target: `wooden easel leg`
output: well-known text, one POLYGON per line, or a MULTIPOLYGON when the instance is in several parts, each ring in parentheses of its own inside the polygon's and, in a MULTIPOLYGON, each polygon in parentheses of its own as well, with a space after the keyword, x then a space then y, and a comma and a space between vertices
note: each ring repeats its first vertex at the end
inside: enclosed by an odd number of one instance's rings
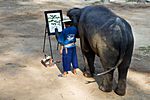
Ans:
POLYGON ((53 55, 52 48, 50 35, 48 37, 49 39, 50 51, 52 59, 53 59, 53 55))

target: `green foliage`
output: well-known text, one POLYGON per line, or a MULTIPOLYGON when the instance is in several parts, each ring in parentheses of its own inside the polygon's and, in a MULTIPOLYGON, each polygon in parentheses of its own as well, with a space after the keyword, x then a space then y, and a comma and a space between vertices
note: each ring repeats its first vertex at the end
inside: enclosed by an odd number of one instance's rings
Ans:
POLYGON ((100 0, 100 2, 109 2, 111 0, 100 0))
POLYGON ((137 0, 126 0, 126 2, 137 2, 137 0))
POLYGON ((150 46, 146 46, 148 47, 139 47, 139 51, 142 51, 144 55, 145 54, 149 54, 150 52, 150 46))

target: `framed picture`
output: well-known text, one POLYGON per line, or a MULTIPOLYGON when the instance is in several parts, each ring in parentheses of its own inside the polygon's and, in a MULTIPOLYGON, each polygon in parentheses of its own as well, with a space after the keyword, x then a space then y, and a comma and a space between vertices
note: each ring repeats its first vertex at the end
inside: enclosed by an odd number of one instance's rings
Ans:
POLYGON ((62 10, 55 10, 51 11, 47 11, 43 12, 45 13, 46 27, 48 32, 48 35, 55 35, 55 28, 59 29, 58 30, 58 32, 62 32, 62 31, 64 28, 63 21, 62 23, 63 19, 62 14, 62 10))

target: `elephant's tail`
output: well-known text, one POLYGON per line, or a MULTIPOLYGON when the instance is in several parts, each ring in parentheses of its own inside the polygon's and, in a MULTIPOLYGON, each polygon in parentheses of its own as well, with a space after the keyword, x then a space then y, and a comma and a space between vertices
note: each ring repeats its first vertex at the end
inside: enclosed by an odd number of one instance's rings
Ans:
POLYGON ((126 28, 125 24, 121 18, 117 17, 115 21, 115 23, 118 27, 119 25, 120 31, 119 35, 120 33, 120 42, 119 46, 120 44, 119 49, 119 56, 118 61, 115 66, 116 69, 119 65, 120 65, 123 60, 124 55, 125 55, 128 43, 127 33, 128 31, 126 28))

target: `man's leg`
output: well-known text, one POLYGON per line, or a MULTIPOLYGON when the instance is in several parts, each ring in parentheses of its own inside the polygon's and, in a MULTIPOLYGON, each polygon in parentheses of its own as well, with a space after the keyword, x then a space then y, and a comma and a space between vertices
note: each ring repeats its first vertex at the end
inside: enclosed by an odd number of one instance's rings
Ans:
POLYGON ((77 67, 78 69, 78 61, 76 51, 76 47, 73 47, 72 50, 72 59, 73 71, 74 74, 77 74, 76 69, 77 67))
POLYGON ((71 59, 70 58, 70 50, 68 48, 66 53, 66 49, 63 49, 63 56, 62 54, 63 58, 62 56, 63 66, 64 73, 65 75, 68 71, 72 70, 70 68, 71 59))

